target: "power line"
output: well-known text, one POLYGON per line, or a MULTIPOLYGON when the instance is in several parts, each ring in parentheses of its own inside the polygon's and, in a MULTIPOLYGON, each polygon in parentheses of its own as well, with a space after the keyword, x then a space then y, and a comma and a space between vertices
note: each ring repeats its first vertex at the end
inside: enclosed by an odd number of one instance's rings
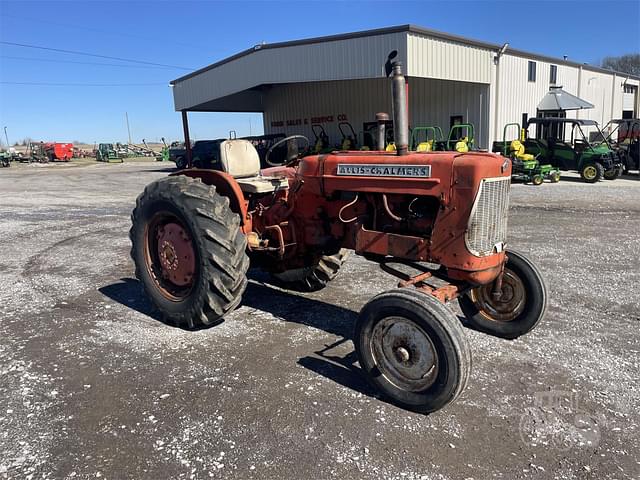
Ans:
POLYGON ((130 68, 136 68, 161 69, 165 69, 168 67, 161 67, 141 65, 135 65, 117 64, 97 62, 89 62, 44 58, 23 57, 17 56, 0 55, 0 58, 20 60, 59 63, 79 64, 84 65, 89 65, 108 66, 130 68))
MULTIPOLYGON (((117 32, 112 30, 100 29, 85 26, 72 23, 65 23, 29 17, 19 17, 12 15, 1 13, 0 17, 11 18, 9 19, 20 20, 31 22, 35 21, 36 22, 49 25, 55 25, 65 27, 70 27, 98 33, 121 37, 124 36, 152 41, 157 44, 158 40, 158 37, 145 36, 128 32, 117 32)), ((198 45, 177 41, 176 42, 175 37, 171 37, 171 44, 199 48, 203 48, 203 45, 198 45)))
POLYGON ((15 85, 45 86, 61 86, 84 87, 123 87, 146 86, 168 86, 168 83, 126 83, 114 84, 102 83, 98 84, 90 83, 58 83, 36 82, 22 82, 4 81, 0 81, 0 84, 15 85))
POLYGON ((185 70, 194 70, 191 68, 183 67, 172 65, 162 64, 138 60, 103 55, 99 54, 95 54, 54 48, 31 45, 12 42, 0 41, 0 44, 29 48, 58 52, 77 55, 81 55, 95 57, 142 64, 163 67, 185 70))

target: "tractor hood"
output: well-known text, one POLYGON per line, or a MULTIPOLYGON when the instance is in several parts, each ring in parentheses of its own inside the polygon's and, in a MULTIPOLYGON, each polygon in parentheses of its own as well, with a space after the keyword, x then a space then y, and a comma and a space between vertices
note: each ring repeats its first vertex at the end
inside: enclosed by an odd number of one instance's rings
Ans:
POLYGON ((306 157, 301 161, 298 173, 299 178, 304 181, 305 187, 323 196, 329 196, 337 192, 360 192, 435 196, 446 202, 450 195, 452 183, 456 182, 458 186, 475 188, 482 178, 510 176, 510 162, 500 155, 475 152, 466 153, 450 152, 410 153, 401 157, 393 153, 374 152, 354 152, 350 151, 306 157))

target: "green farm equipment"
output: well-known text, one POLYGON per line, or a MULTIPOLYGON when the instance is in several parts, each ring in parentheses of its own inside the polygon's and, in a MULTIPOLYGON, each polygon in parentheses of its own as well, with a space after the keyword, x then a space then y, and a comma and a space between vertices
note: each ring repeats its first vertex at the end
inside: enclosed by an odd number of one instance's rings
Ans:
POLYGON ((443 150, 445 145, 444 136, 442 130, 439 126, 419 126, 413 128, 410 141, 410 150, 418 152, 427 152, 443 150))
POLYGON ((449 151, 455 151, 463 153, 473 149, 475 138, 474 128, 473 124, 467 123, 459 123, 451 126, 446 143, 445 149, 449 151))
POLYGON ((9 167, 11 163, 12 159, 12 154, 7 151, 0 151, 0 166, 3 167, 9 167))
POLYGON ((52 160, 46 149, 44 142, 30 142, 28 145, 26 153, 27 153, 26 158, 29 163, 47 163, 52 160))
POLYGON ((155 157, 157 161, 169 161, 170 157, 169 146, 167 145, 164 137, 161 137, 161 138, 163 145, 160 154, 155 157))
POLYGON ((329 153, 333 150, 330 145, 330 141, 328 136, 323 126, 319 124, 312 124, 311 126, 312 132, 315 138, 311 152, 311 153, 315 154, 324 153, 329 153))
POLYGON ((512 180, 517 180, 536 185, 541 185, 546 178, 553 183, 560 182, 560 170, 549 164, 541 164, 536 156, 525 152, 524 137, 524 131, 518 123, 510 123, 504 126, 503 135, 503 140, 494 142, 492 151, 500 154, 511 159, 512 163, 512 180), (518 136, 515 139, 507 140, 507 133, 510 127, 517 127, 518 136))
POLYGON ((339 131, 342 137, 340 145, 340 150, 348 151, 349 150, 358 150, 357 139, 358 137, 354 130, 352 125, 348 122, 343 121, 338 124, 339 131))
POLYGON ((595 120, 581 119, 553 118, 530 118, 527 123, 526 134, 524 145, 529 153, 561 170, 571 170, 579 172, 582 179, 588 183, 595 183, 603 178, 609 180, 617 178, 623 171, 623 160, 619 152, 613 150, 595 120), (592 132, 597 138, 606 139, 600 143, 590 141, 585 131, 592 128, 592 132), (536 134, 534 138, 528 136, 528 128, 531 124, 536 126, 536 134))
POLYGON ((119 154, 111 143, 101 143, 96 150, 96 161, 108 162, 115 161, 123 162, 123 158, 119 154))

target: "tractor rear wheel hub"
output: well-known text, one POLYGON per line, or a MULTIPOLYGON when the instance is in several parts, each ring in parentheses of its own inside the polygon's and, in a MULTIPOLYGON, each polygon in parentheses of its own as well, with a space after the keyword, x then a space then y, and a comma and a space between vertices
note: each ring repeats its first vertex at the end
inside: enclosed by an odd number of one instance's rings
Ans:
POLYGON ((191 284, 195 270, 195 253, 193 248, 192 241, 190 237, 182 226, 176 223, 169 223, 158 229, 157 237, 158 253, 162 271, 162 276, 178 286, 187 286, 191 284))

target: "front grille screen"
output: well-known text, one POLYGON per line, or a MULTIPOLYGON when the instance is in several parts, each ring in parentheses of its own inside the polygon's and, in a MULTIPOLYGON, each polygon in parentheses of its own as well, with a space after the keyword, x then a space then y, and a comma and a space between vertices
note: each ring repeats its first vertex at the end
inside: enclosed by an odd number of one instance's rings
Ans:
POLYGON ((510 177, 500 177, 483 179, 474 204, 465 238, 466 245, 470 252, 477 256, 486 256, 503 249, 506 242, 510 185, 510 177))

